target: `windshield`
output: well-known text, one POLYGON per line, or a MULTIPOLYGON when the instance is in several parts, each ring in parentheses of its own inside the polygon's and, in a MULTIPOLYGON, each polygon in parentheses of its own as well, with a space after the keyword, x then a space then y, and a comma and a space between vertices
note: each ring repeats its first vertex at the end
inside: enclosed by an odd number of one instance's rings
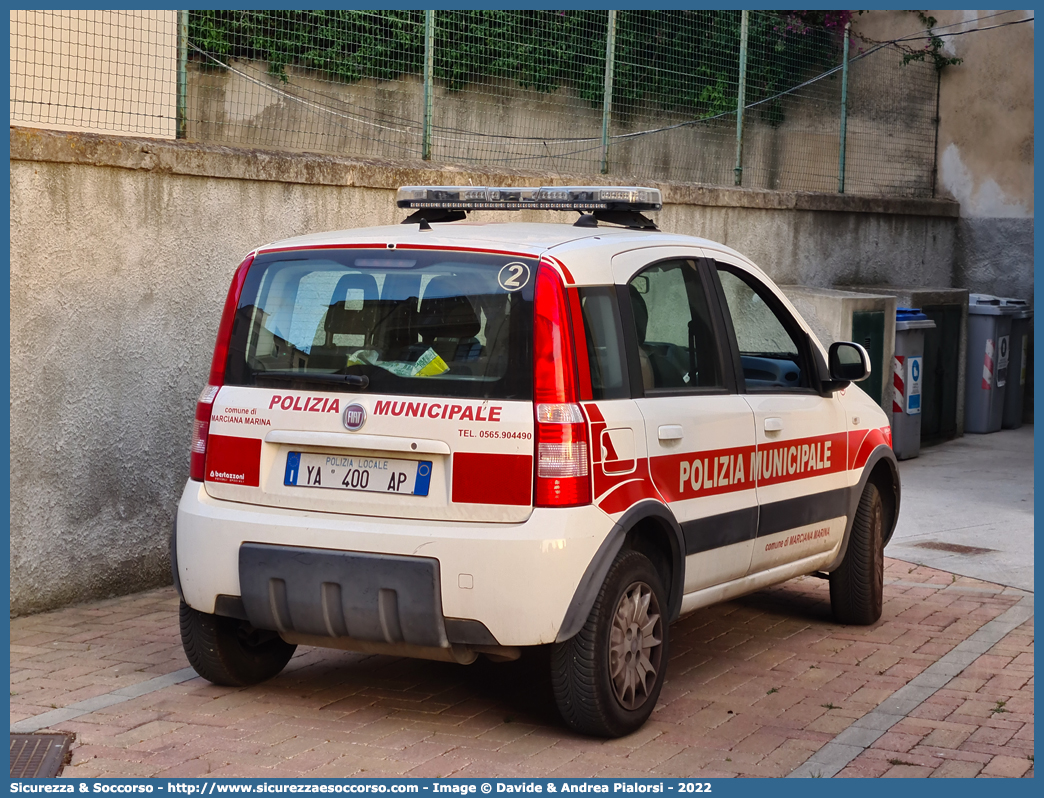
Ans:
POLYGON ((320 383, 327 389, 411 395, 531 400, 532 297, 537 261, 510 255, 397 249, 355 249, 345 248, 262 254, 251 265, 237 311, 226 370, 226 384, 237 385, 314 388, 320 383))

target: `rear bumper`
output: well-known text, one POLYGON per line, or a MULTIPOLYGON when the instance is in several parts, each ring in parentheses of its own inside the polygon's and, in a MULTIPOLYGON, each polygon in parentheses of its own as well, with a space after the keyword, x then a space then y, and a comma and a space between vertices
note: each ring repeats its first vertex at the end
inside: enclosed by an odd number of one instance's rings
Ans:
POLYGON ((311 566, 291 570, 301 618, 323 618, 322 584, 358 585, 357 595, 373 596, 373 608, 355 613, 347 601, 346 625, 369 624, 380 617, 379 597, 386 590, 409 593, 415 612, 418 590, 410 593, 400 575, 428 570, 432 575, 432 606, 423 611, 441 614, 443 619, 467 619, 481 622, 501 646, 535 645, 553 642, 586 569, 614 523, 596 506, 562 509, 537 508, 525 522, 517 524, 463 523, 391 519, 279 509, 213 499, 198 482, 188 481, 179 504, 176 535, 177 573, 186 603, 201 612, 214 613, 219 596, 242 597, 247 608, 258 614, 271 579, 285 579, 278 570, 295 559, 294 547, 305 550, 300 556, 322 555, 311 566), (260 544, 277 569, 270 572, 258 566, 257 547, 242 544, 260 544), (369 561, 365 555, 389 555, 369 561), (365 567, 365 563, 385 563, 376 567, 365 567), (354 553, 339 558, 338 552, 354 553))

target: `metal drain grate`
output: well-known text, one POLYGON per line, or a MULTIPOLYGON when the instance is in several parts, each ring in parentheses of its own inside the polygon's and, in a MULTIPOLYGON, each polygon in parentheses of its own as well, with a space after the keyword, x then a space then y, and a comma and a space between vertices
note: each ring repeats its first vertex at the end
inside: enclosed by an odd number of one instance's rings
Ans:
POLYGON ((914 544, 919 547, 929 549, 969 555, 990 553, 996 551, 994 549, 931 541, 914 544))
POLYGON ((10 778, 43 778, 56 777, 70 758, 70 747, 76 735, 60 733, 48 733, 44 734, 11 734, 10 755, 10 778))

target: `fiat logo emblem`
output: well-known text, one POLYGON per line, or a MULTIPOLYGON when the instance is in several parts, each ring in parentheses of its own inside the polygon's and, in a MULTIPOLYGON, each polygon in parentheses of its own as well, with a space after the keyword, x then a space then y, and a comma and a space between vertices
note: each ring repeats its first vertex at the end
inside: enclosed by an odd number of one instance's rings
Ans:
POLYGON ((359 404, 355 403, 346 407, 342 416, 343 423, 346 428, 351 431, 357 431, 364 425, 366 417, 366 411, 364 407, 359 404))

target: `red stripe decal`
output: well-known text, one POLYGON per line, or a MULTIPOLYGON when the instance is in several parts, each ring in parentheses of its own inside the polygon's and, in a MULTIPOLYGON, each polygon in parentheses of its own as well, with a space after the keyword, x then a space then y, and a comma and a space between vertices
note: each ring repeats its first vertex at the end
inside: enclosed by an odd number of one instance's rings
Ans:
MULTIPOLYGON (((475 247, 424 245, 412 244, 398 244, 397 249, 458 252, 470 252, 502 255, 532 259, 536 258, 537 254, 475 247)), ((374 243, 319 244, 274 248, 259 250, 257 254, 261 254, 316 250, 353 249, 387 249, 387 242, 374 243)))
POLYGON ((863 441, 866 437, 869 431, 864 429, 854 430, 848 432, 848 469, 851 470, 855 468, 855 461, 861 445, 863 441))
POLYGON ((859 469, 865 465, 871 453, 877 446, 884 445, 890 445, 881 429, 874 429, 868 431, 860 446, 854 460, 853 468, 859 469))
POLYGON ((761 469, 757 476, 757 483, 759 487, 845 471, 847 466, 847 435, 843 432, 839 434, 810 437, 768 445, 762 444, 758 446, 761 469))
POLYGON ((652 476, 654 484, 668 502, 683 500, 755 488, 755 474, 752 469, 757 459, 754 445, 701 452, 691 452, 660 456, 652 458, 652 476))
POLYGON ((560 260, 555 257, 545 253, 541 256, 541 260, 549 263, 556 267, 562 274, 566 284, 571 285, 575 284, 575 280, 568 269, 560 260))
POLYGON ((260 480, 260 463, 262 439, 246 438, 211 434, 208 439, 205 472, 205 481, 258 487, 260 480))
POLYGON ((598 503, 599 508, 610 515, 622 512, 637 502, 646 499, 663 500, 656 492, 647 478, 637 477, 634 473, 623 477, 623 481, 598 503))
POLYGON ((533 460, 532 455, 521 455, 470 453, 455 453, 452 457, 452 502, 503 505, 528 505, 532 504, 533 460))
POLYGON ((592 403, 584 405, 584 408, 588 415, 592 423, 599 422, 604 424, 604 417, 597 405, 592 403))
POLYGON ((879 429, 885 442, 889 448, 892 448, 892 433, 891 426, 886 426, 879 429))
POLYGON ((692 453, 683 453, 652 458, 652 477, 657 488, 668 502, 697 498, 750 489, 846 471, 847 436, 843 433, 770 443, 692 453))

